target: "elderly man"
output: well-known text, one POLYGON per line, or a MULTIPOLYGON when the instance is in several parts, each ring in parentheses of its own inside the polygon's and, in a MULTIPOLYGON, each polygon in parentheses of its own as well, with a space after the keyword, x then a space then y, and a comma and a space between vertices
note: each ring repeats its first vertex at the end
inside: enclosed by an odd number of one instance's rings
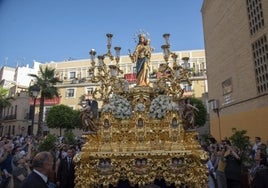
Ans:
POLYGON ((48 176, 51 171, 52 171, 53 165, 53 156, 48 152, 40 152, 33 158, 32 165, 33 171, 23 182, 21 188, 48 188, 48 183, 47 185, 48 180, 48 176))

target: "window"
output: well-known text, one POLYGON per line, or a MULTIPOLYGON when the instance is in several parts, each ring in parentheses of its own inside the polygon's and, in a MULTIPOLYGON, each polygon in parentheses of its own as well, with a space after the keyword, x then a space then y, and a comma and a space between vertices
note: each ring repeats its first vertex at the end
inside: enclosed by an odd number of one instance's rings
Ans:
POLYGON ((8 128, 8 133, 10 136, 11 132, 11 125, 9 125, 8 128))
POLYGON ((256 33, 262 28, 264 27, 264 20, 262 8, 261 0, 247 0, 247 7, 249 23, 250 34, 252 35, 256 33))
POLYGON ((44 109, 43 122, 47 121, 46 120, 47 115, 49 111, 52 107, 53 106, 45 106, 44 109))
POLYGON ((12 135, 15 135, 15 125, 13 125, 12 128, 12 135))
POLYGON ((232 86, 232 78, 229 78, 223 82, 222 83, 223 95, 225 95, 231 93, 233 89, 232 86))
POLYGON ((15 113, 14 111, 15 115, 14 113, 16 119, 17 116, 17 112, 18 108, 17 110, 17 105, 15 105, 15 113))
POLYGON ((268 44, 266 35, 263 35, 263 36, 256 40, 252 45, 252 51, 254 63, 255 71, 256 82, 257 90, 258 94, 268 93, 268 68, 267 70, 268 63, 268 44))
POLYGON ((94 88, 92 87, 87 87, 89 88, 85 88, 85 93, 88 95, 92 95, 94 90, 94 88))
POLYGON ((71 88, 67 88, 66 91, 66 97, 70 97, 68 98, 74 97, 75 91, 75 89, 71 88))
POLYGON ((76 72, 70 72, 69 74, 69 78, 72 79, 76 78, 76 72))
POLYGON ((33 120, 32 119, 34 115, 34 106, 32 104, 29 109, 29 120, 33 120))
POLYGON ((183 87, 186 92, 191 92, 192 90, 192 86, 190 85, 184 85, 183 87))

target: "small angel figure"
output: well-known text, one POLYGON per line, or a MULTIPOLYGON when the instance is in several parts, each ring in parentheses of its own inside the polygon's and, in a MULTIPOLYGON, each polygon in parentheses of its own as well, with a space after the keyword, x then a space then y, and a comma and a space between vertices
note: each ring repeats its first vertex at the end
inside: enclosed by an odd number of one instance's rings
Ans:
POLYGON ((84 107, 83 107, 81 115, 82 120, 83 128, 84 131, 90 133, 96 133, 98 129, 98 128, 94 121, 94 115, 92 109, 91 111, 91 106, 87 105, 84 107))
POLYGON ((185 99, 185 101, 183 113, 183 117, 187 122, 187 128, 193 129, 195 126, 195 116, 196 112, 200 111, 199 110, 196 106, 191 104, 190 101, 189 97, 188 99, 185 99))

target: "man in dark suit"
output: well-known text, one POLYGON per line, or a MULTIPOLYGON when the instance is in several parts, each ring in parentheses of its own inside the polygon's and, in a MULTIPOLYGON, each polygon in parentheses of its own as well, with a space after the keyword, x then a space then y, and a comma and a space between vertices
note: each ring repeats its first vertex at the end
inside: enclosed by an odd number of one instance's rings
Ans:
POLYGON ((265 168, 261 169, 257 172, 256 173, 254 179, 253 178, 252 188, 268 188, 268 167, 263 167, 265 168))
POLYGON ((57 184, 59 188, 74 188, 75 172, 75 168, 73 160, 74 152, 75 151, 71 148, 70 147, 67 151, 67 156, 61 160, 58 168, 57 175, 57 184))
POLYGON ((53 165, 53 156, 48 152, 40 152, 33 158, 32 165, 33 170, 31 174, 24 180, 20 188, 48 188, 48 183, 47 185, 48 180, 48 176, 51 171, 52 171, 53 165))

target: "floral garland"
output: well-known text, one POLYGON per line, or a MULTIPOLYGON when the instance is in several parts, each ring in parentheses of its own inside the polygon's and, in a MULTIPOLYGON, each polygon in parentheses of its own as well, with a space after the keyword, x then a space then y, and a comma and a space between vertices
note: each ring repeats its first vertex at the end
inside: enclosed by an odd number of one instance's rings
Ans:
POLYGON ((160 119, 166 116, 167 111, 178 111, 178 105, 174 102, 172 101, 172 97, 164 95, 159 95, 159 96, 152 100, 151 107, 150 105, 149 111, 149 115, 151 118, 155 118, 160 119))
POLYGON ((110 99, 109 104, 107 104, 103 105, 102 111, 105 112, 112 112, 114 114, 115 118, 124 119, 128 119, 132 114, 132 108, 130 102, 124 98, 118 95, 113 95, 110 99))
MULTIPOLYGON (((108 104, 104 104, 102 110, 102 112, 112 112, 115 118, 122 119, 127 119, 131 117, 132 115, 132 108, 130 102, 126 99, 118 95, 113 95, 110 99, 108 104)), ((159 96, 152 100, 151 105, 149 109, 149 116, 152 118, 160 119, 165 117, 168 110, 169 111, 177 111, 179 110, 178 105, 174 102, 172 100, 172 96, 160 95, 159 96)), ((134 109, 134 111, 139 112, 144 112, 146 108, 144 104, 140 103, 137 103, 134 109)))

